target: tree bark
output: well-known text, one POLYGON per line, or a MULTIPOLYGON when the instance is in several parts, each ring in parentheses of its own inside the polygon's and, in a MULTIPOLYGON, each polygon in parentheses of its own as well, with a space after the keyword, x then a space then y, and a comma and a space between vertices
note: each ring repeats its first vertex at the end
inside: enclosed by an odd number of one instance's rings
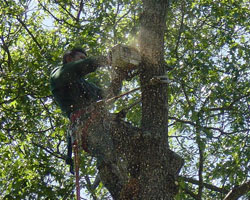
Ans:
POLYGON ((247 194, 250 190, 250 181, 246 181, 246 182, 239 186, 232 189, 226 196, 223 200, 236 200, 242 196, 242 195, 247 194))
POLYGON ((149 133, 154 134, 155 138, 158 135, 162 137, 164 136, 167 137, 167 110, 168 112, 167 103, 167 98, 166 85, 161 84, 155 85, 149 84, 151 79, 155 76, 165 75, 164 58, 164 35, 166 26, 166 22, 167 0, 143 0, 143 12, 141 18, 141 26, 139 42, 140 42, 140 52, 143 59, 141 68, 142 70, 140 76, 141 85, 142 89, 142 128, 145 133, 149 133))
POLYGON ((150 84, 150 80, 155 76, 160 76, 165 75, 164 56, 164 38, 166 26, 166 15, 168 7, 168 0, 142 0, 143 4, 143 12, 141 18, 141 26, 139 42, 142 59, 140 79, 142 91, 142 120, 141 124, 142 132, 142 137, 140 153, 140 165, 138 174, 138 178, 140 187, 138 199, 173 199, 178 192, 178 188, 175 181, 180 169, 183 164, 183 160, 176 154, 169 149, 168 140, 168 130, 167 132, 168 123, 167 84, 150 84))

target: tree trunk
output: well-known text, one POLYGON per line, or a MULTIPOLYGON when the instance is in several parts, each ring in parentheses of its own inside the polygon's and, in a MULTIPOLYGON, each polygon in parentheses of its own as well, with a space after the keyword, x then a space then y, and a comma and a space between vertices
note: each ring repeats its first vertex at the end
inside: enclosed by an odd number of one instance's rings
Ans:
POLYGON ((176 154, 169 149, 168 140, 168 117, 167 84, 159 83, 156 84, 151 81, 155 76, 162 76, 166 75, 164 61, 164 38, 166 26, 166 14, 168 6, 168 1, 164 0, 142 0, 143 4, 143 12, 141 16, 141 28, 139 41, 140 49, 140 53, 142 58, 140 66, 140 78, 142 98, 142 115, 141 128, 136 128, 118 119, 114 120, 110 120, 112 128, 110 129, 113 140, 114 146, 119 158, 125 158, 126 171, 124 181, 120 180, 112 171, 111 167, 102 168, 101 178, 112 195, 114 199, 125 200, 129 200, 168 199, 172 200, 179 190, 176 184, 176 178, 183 164, 183 160, 176 154), (118 181, 122 187, 118 187, 118 181))
POLYGON ((164 37, 166 20, 167 0, 143 0, 143 13, 141 17, 141 23, 140 40, 139 38, 140 46, 140 52, 142 56, 142 71, 140 75, 140 78, 142 90, 142 129, 146 135, 152 134, 155 139, 163 139, 165 145, 167 142, 167 118, 168 114, 167 101, 167 85, 163 84, 150 84, 151 79, 156 76, 165 75, 164 58, 164 37))
POLYGON ((168 119, 167 92, 167 84, 150 84, 150 80, 155 76, 165 75, 164 58, 164 37, 166 26, 166 16, 168 5, 168 0, 142 0, 143 4, 143 12, 141 17, 140 44, 140 52, 142 56, 142 61, 140 78, 142 90, 142 123, 141 121, 142 135, 143 140, 140 151, 140 167, 138 178, 140 187, 138 199, 173 199, 178 191, 175 180, 183 163, 182 159, 174 153, 168 149, 168 131, 167 133, 168 119))

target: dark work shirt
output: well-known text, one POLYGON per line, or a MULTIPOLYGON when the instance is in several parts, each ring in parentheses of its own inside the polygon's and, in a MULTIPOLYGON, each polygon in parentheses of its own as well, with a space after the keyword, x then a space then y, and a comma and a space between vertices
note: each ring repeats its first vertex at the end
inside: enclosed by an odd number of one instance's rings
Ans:
POLYGON ((84 76, 90 73, 95 71, 99 66, 95 60, 91 58, 87 58, 72 62, 66 64, 61 67, 56 68, 52 71, 50 80, 51 88, 52 93, 56 101, 59 105, 62 111, 69 117, 71 113, 75 111, 88 106, 92 103, 102 99, 102 93, 101 89, 94 84, 89 82, 84 79, 84 76))

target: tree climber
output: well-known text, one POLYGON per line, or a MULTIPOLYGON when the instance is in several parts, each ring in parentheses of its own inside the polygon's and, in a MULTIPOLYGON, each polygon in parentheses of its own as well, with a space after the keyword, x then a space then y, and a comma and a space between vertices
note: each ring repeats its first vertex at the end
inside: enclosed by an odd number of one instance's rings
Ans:
MULTIPOLYGON (((100 88, 93 84, 86 81, 83 77, 88 74, 95 71, 100 64, 98 61, 92 58, 86 59, 87 55, 85 51, 79 48, 76 48, 66 52, 63 57, 63 66, 54 69, 51 74, 51 90, 56 102, 58 103, 62 111, 66 114, 69 119, 71 118, 71 114, 81 109, 81 108, 89 106, 92 103, 98 100, 102 99, 102 92, 100 88)), ((71 137, 69 134, 67 138, 68 142, 68 156, 66 161, 68 164, 72 163, 71 157, 72 151, 72 144, 71 137)), ((87 151, 86 147, 84 150, 87 151)))
MULTIPOLYGON (((107 59, 103 56, 88 58, 84 50, 76 48, 65 53, 63 57, 63 67, 58 67, 52 71, 50 80, 52 93, 56 101, 59 105, 61 109, 71 121, 71 125, 68 137, 68 157, 66 161, 68 164, 72 164, 71 154, 72 152, 72 144, 74 144, 78 141, 82 149, 87 152, 92 156, 96 157, 97 161, 97 167, 105 186, 111 191, 115 191, 110 187, 116 187, 123 184, 119 183, 121 179, 120 174, 117 170, 115 165, 112 164, 116 162, 116 155, 114 151, 113 144, 109 129, 106 125, 104 120, 108 120, 110 115, 106 112, 103 104, 95 103, 103 98, 103 91, 95 85, 85 80, 84 77, 88 74, 95 71, 100 66, 107 64, 107 59), (118 181, 113 181, 114 186, 105 184, 105 178, 111 178, 118 181), (110 174, 110 170, 106 170, 112 167, 112 174, 110 174), (76 134, 80 132, 80 137, 76 134)), ((112 194, 112 196, 119 195, 117 194, 112 194)))

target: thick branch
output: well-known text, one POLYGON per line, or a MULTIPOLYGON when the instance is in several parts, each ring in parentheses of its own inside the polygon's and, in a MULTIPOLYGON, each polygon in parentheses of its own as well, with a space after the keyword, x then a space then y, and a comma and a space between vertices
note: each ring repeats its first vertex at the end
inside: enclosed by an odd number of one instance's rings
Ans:
POLYGON ((239 186, 232 189, 226 196, 223 200, 236 200, 243 195, 249 192, 250 190, 250 181, 248 181, 239 186))
POLYGON ((174 197, 178 191, 178 187, 175 183, 175 179, 183 163, 181 158, 173 153, 169 150, 167 134, 168 115, 167 84, 149 84, 154 76, 166 76, 166 72, 164 58, 164 37, 166 29, 166 20, 168 5, 168 0, 142 0, 143 6, 143 11, 140 17, 140 21, 141 27, 139 37, 139 45, 142 58, 140 69, 141 98, 142 100, 142 116, 141 123, 142 135, 141 146, 137 147, 138 151, 139 170, 138 175, 138 179, 141 186, 140 190, 139 199, 174 199, 174 197))
MULTIPOLYGON (((224 194, 228 193, 228 190, 221 188, 215 186, 207 183, 203 183, 203 185, 204 187, 213 191, 219 192, 224 194)), ((199 185, 199 181, 194 179, 181 176, 180 175, 179 179, 184 181, 187 182, 197 185, 199 185)))

